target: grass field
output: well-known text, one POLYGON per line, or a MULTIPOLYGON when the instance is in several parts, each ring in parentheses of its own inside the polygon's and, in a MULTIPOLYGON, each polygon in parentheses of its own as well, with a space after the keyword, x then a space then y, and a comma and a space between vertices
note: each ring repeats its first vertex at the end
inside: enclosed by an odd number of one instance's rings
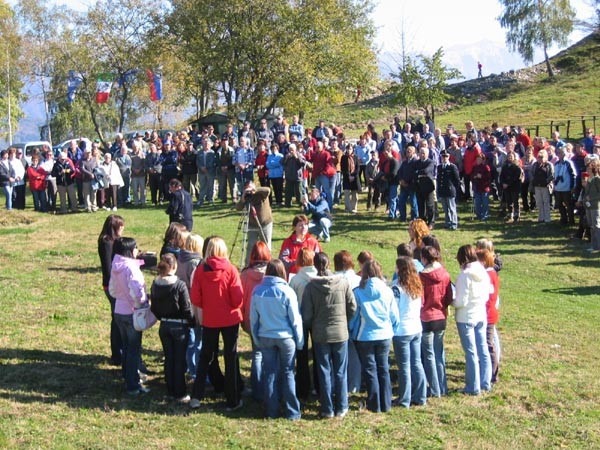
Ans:
MULTIPOLYGON (((424 407, 376 415, 357 409, 363 394, 350 398, 351 411, 344 420, 319 421, 316 399, 305 405, 302 421, 262 420, 260 406, 247 397, 243 409, 226 414, 222 397, 211 396, 197 413, 168 401, 161 368, 161 351, 157 326, 144 333, 144 360, 155 373, 149 380, 150 394, 132 399, 124 393, 119 371, 108 365, 109 305, 102 292, 96 240, 106 213, 55 216, 27 211, 0 212, 0 448, 133 449, 160 448, 502 448, 600 448, 600 364, 598 356, 600 337, 600 260, 586 254, 587 244, 568 238, 569 231, 556 224, 538 225, 533 214, 511 227, 495 221, 485 224, 468 221, 470 213, 463 209, 459 231, 434 230, 443 244, 445 264, 455 279, 458 269, 454 256, 458 247, 484 236, 493 239, 506 264, 501 273, 501 337, 504 350, 499 382, 491 393, 468 398, 455 392, 462 387, 464 361, 451 311, 446 340, 450 396, 432 400, 424 407)), ((381 215, 364 211, 364 202, 359 215, 337 214, 331 242, 323 246, 330 255, 344 248, 356 255, 361 249, 370 249, 391 275, 396 244, 407 241, 406 225, 386 222, 381 215)), ((158 251, 168 219, 161 208, 119 210, 126 220, 125 234, 136 238, 141 249, 158 251)), ((224 205, 195 212, 195 231, 204 235, 221 234, 230 247, 237 228, 239 215, 224 205)), ((289 231, 294 209, 276 210, 273 247, 278 250, 289 231)), ((245 334, 240 343, 243 376, 249 377, 250 344, 245 334)), ((231 259, 239 262, 239 241, 231 259)), ((146 272, 148 284, 154 275, 146 272)))

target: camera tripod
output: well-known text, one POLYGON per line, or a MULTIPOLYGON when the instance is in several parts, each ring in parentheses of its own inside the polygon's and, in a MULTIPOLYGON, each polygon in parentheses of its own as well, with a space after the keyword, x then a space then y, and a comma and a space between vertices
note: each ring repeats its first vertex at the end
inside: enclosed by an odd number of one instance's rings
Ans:
POLYGON ((241 269, 245 267, 247 252, 249 224, 250 217, 254 217, 256 220, 260 234, 260 239, 267 244, 267 238, 261 225, 257 218, 257 213, 255 207, 251 204, 250 200, 247 200, 239 220, 236 232, 231 249, 231 254, 232 256, 241 230, 242 234, 242 244, 239 268, 241 269))

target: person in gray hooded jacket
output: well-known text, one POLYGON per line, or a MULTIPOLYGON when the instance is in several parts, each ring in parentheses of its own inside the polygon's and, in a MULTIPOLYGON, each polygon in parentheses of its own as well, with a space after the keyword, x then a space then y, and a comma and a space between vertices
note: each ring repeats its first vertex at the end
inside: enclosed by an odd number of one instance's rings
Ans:
POLYGON ((303 294, 301 310, 304 325, 311 330, 318 368, 318 377, 320 389, 321 417, 330 418, 334 416, 344 417, 348 410, 347 377, 348 323, 356 311, 356 300, 347 280, 340 276, 332 274, 329 270, 329 257, 324 253, 318 253, 315 257, 314 264, 318 274, 306 286, 303 294))

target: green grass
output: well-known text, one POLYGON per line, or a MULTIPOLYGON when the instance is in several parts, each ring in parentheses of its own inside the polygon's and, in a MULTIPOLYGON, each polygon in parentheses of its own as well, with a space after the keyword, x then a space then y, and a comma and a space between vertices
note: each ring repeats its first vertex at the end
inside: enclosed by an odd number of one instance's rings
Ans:
MULTIPOLYGON (((477 397, 464 397, 454 391, 462 387, 465 363, 451 315, 446 340, 450 396, 431 400, 426 407, 403 410, 396 408, 389 414, 376 415, 358 410, 358 402, 365 395, 352 396, 350 414, 342 421, 319 421, 316 399, 306 404, 301 422, 262 419, 260 406, 247 397, 244 408, 232 414, 224 413, 224 398, 211 395, 198 413, 168 402, 161 372, 161 350, 157 326, 144 333, 144 360, 157 373, 150 378, 151 394, 135 399, 124 394, 119 371, 107 364, 109 305, 102 291, 96 239, 106 213, 53 216, 26 212, 0 213, 0 320, 0 448, 124 448, 356 448, 600 448, 600 387, 598 351, 600 313, 599 258, 585 255, 586 244, 568 238, 569 231, 556 224, 538 226, 532 214, 513 227, 495 221, 485 224, 468 221, 469 212, 464 210, 459 231, 434 230, 443 245, 444 261, 454 279, 458 270, 454 256, 458 247, 484 236, 493 239, 506 265, 500 274, 502 298, 500 332, 504 349, 499 382, 491 393, 477 397)), ((360 215, 337 214, 331 242, 323 246, 330 255, 344 248, 355 254, 367 248, 381 261, 387 274, 392 272, 396 244, 409 240, 405 225, 383 221, 382 213, 366 213, 363 198, 360 215)), ((158 252, 168 220, 162 209, 147 208, 143 210, 123 209, 127 235, 133 235, 141 248, 158 252)), ((195 212, 195 231, 205 236, 216 233, 224 237, 230 248, 240 218, 228 206, 219 206, 195 212)), ((275 211, 274 248, 289 234, 294 208, 275 211)), ((239 341, 243 376, 249 378, 250 342, 245 334, 239 341)), ((231 259, 239 262, 239 241, 231 259)), ((147 271, 148 284, 154 275, 147 271)))

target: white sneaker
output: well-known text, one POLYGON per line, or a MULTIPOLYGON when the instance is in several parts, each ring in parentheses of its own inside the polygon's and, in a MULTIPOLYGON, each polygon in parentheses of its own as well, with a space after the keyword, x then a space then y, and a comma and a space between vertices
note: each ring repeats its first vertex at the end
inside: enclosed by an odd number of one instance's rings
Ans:
POLYGON ((188 395, 186 395, 182 397, 176 399, 177 402, 180 403, 184 404, 190 402, 190 396, 188 395))
POLYGON ((117 207, 115 205, 112 209, 112 211, 117 211, 117 207))

